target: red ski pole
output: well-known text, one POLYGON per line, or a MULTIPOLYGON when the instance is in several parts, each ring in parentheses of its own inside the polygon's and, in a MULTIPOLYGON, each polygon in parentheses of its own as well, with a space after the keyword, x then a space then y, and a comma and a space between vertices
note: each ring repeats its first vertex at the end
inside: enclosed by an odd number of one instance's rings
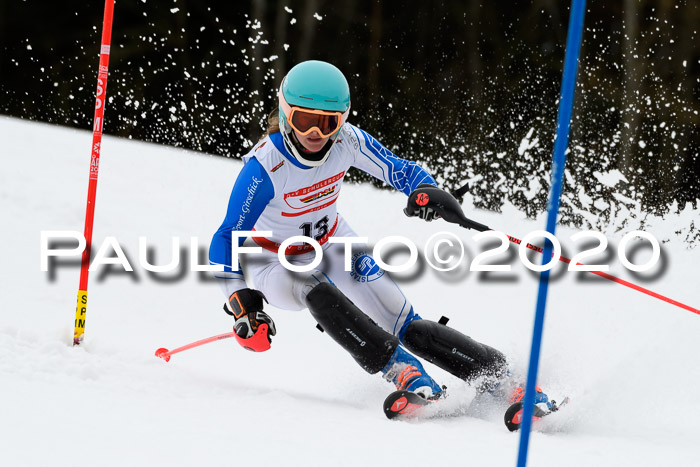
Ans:
POLYGON ((235 336, 237 334, 234 332, 230 332, 228 333, 222 334, 197 341, 177 348, 172 350, 168 350, 167 348, 160 348, 155 352, 155 356, 161 358, 167 362, 170 360, 171 355, 196 347, 219 340, 230 338, 235 336))
POLYGON ((167 362, 170 360, 171 355, 187 350, 216 341, 234 337, 245 348, 249 350, 258 352, 270 349, 270 343, 267 336, 268 328, 268 324, 261 324, 252 338, 248 339, 243 339, 234 332, 222 334, 204 339, 170 350, 163 348, 156 349, 155 356, 161 358, 167 362))
POLYGON ((81 271, 77 301, 74 334, 73 345, 79 345, 83 340, 85 325, 87 301, 88 274, 90 257, 96 194, 102 135, 108 69, 114 4, 114 0, 106 0, 105 4, 98 76, 93 131, 93 138, 91 154, 84 234, 86 245, 82 254, 81 271))
MULTIPOLYGON (((604 272, 600 271, 586 271, 617 283, 671 304, 696 314, 700 315, 700 310, 670 298, 657 293, 638 285, 604 272)), ((543 254, 543 248, 528 243, 525 247, 543 254)), ((519 245, 521 244, 521 240, 506 234, 506 237, 513 243, 519 245)), ((570 264, 572 260, 560 255, 559 261, 570 264)), ((575 263, 578 265, 582 265, 582 263, 575 263)))
MULTIPOLYGON (((494 230, 487 226, 467 218, 464 213, 457 199, 464 195, 468 189, 468 184, 449 194, 435 187, 427 186, 421 189, 414 190, 409 197, 409 203, 405 211, 407 215, 416 215, 421 207, 428 206, 438 212, 445 221, 457 224, 467 229, 472 229, 480 232, 494 230)), ((640 286, 601 271, 587 271, 601 277, 661 300, 696 314, 700 315, 700 310, 662 295, 640 286)), ((527 243, 526 248, 542 253, 545 251, 541 247, 527 243)), ((519 239, 506 234, 510 242, 519 245, 523 242, 519 239)), ((568 264, 572 261, 568 258, 560 256, 558 260, 568 264)))

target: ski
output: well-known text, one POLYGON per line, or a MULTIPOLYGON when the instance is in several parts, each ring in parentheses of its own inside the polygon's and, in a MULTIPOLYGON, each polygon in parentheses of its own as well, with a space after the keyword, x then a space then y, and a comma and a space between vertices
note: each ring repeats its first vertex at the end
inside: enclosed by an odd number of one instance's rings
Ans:
POLYGON ((384 402, 383 406, 385 415, 390 419, 403 419, 417 416, 421 412, 423 407, 433 404, 436 401, 427 399, 413 392, 403 390, 395 391, 388 395, 384 402))
MULTIPOLYGON (((391 392, 384 401, 383 408, 384 412, 387 418, 392 419, 402 420, 427 416, 429 417, 436 416, 436 412, 432 410, 425 411, 426 408, 445 398, 441 396, 435 399, 427 399, 413 392, 402 390, 391 392)), ((505 424, 509 431, 513 432, 519 430, 522 421, 523 411, 523 402, 518 402, 509 406, 505 412, 504 419, 505 424)), ((561 402, 551 401, 548 408, 545 404, 535 404, 533 411, 533 421, 543 418, 557 412, 570 402, 570 397, 565 397, 561 402)), ((447 406, 446 410, 450 410, 447 406)))
MULTIPOLYGON (((518 402, 511 405, 505 412, 504 419, 505 424, 510 432, 517 431, 520 427, 522 421, 523 411, 523 402, 518 402)), ((562 402, 558 404, 554 401, 550 402, 551 406, 546 410, 542 408, 539 404, 534 406, 533 415, 533 421, 550 415, 558 411, 563 407, 568 404, 570 400, 569 397, 565 397, 562 402)))

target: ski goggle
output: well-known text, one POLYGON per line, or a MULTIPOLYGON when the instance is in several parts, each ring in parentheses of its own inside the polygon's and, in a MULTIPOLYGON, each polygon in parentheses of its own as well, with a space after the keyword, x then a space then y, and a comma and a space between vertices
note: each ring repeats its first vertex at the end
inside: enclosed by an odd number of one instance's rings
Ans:
POLYGON ((289 105, 280 92, 280 104, 290 126, 301 135, 305 136, 315 130, 324 138, 331 136, 339 130, 349 114, 349 109, 345 112, 311 109, 289 105))

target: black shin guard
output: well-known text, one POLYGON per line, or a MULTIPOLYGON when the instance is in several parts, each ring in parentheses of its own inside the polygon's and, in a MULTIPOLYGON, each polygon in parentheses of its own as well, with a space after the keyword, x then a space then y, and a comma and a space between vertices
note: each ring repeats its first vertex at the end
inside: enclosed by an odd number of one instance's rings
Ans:
POLYGON ((470 381, 482 375, 499 376, 505 372, 507 363, 503 354, 497 350, 476 341, 456 330, 435 322, 420 319, 410 322, 402 340, 408 350, 456 376, 467 381, 470 381))
POLYGON ((351 354, 354 359, 368 372, 373 374, 385 367, 400 342, 397 337, 385 331, 359 309, 339 290, 333 284, 323 283, 316 286, 307 295, 306 302, 312 315, 326 333, 351 354))

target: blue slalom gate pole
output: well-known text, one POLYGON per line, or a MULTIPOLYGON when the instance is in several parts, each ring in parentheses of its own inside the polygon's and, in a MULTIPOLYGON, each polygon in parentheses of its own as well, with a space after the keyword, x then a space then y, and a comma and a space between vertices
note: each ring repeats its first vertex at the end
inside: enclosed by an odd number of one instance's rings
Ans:
MULTIPOLYGON (((554 148, 551 179, 552 183, 547 207, 548 213, 546 230, 554 236, 562 188, 565 162, 575 89, 578 60, 581 42, 586 1, 582 0, 572 0, 568 31, 558 116, 557 133, 554 148)), ((539 360, 550 272, 551 268, 541 272, 535 316, 528 375, 523 403, 523 417, 520 429, 520 441, 517 467, 526 466, 534 403, 539 360)), ((542 258, 542 265, 552 260, 552 243, 545 238, 545 246, 542 258)))

